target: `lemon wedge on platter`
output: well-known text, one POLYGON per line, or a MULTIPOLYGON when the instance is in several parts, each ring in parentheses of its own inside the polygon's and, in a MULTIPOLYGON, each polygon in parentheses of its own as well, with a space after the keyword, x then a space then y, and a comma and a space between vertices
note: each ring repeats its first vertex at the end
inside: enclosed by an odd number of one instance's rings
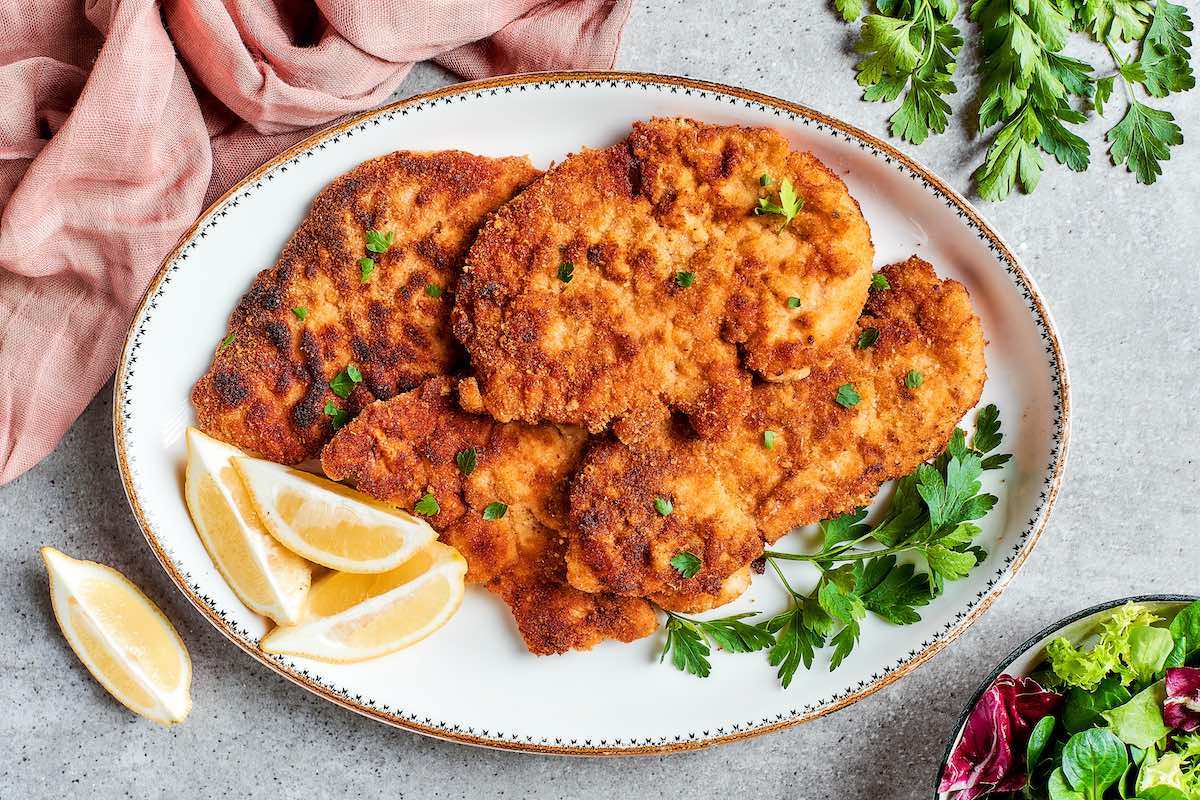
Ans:
POLYGON ((260 647, 267 652, 305 656, 327 662, 346 663, 378 657, 414 644, 443 626, 457 610, 463 598, 467 563, 455 549, 433 541, 400 566, 387 572, 372 574, 332 573, 314 582, 307 601, 305 617, 298 625, 276 627, 261 640, 260 647))
POLYGON ((248 608, 281 624, 291 624, 297 621, 311 583, 312 565, 280 544, 264 527, 233 464, 233 459, 244 455, 240 450, 210 437, 193 428, 187 430, 188 457, 185 476, 185 500, 200 538, 218 570, 235 593, 248 608))
POLYGON ((273 536, 289 550, 311 561, 336 570, 353 573, 382 573, 399 567, 436 538, 436 533, 426 522, 324 478, 267 461, 250 458, 233 458, 234 462, 261 520, 273 536))
POLYGON ((191 661, 185 646, 174 627, 157 606, 123 575, 110 567, 93 562, 74 559, 51 547, 42 547, 41 553, 49 574, 53 611, 67 642, 94 677, 120 702, 134 712, 165 725, 183 722, 190 710, 191 661))

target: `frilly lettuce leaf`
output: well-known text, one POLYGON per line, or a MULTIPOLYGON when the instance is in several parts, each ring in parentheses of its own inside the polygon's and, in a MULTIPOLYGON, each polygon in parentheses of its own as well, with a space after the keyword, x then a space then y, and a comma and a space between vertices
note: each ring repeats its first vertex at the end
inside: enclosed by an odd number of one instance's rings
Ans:
POLYGON ((1057 638, 1048 645, 1047 654, 1052 670, 1065 684, 1092 691, 1108 673, 1118 674, 1123 684, 1130 684, 1138 675, 1130 662, 1131 648, 1130 633, 1135 627, 1156 625, 1164 620, 1143 607, 1132 603, 1116 609, 1100 627, 1095 645, 1089 650, 1078 649, 1063 637, 1057 638))

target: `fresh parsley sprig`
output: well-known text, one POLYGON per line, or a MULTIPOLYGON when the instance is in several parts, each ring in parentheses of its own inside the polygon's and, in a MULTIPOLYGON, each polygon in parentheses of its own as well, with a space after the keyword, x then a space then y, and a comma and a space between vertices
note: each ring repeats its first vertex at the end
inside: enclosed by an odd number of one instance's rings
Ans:
MULTIPOLYGON (((1112 163, 1126 166, 1139 183, 1154 184, 1172 148, 1183 143, 1183 135, 1171 112, 1150 106, 1144 97, 1158 98, 1195 88, 1195 77, 1190 58, 1192 20, 1186 7, 1164 0, 972 0, 967 15, 978 31, 982 58, 979 65, 978 131, 991 137, 983 163, 973 174, 982 198, 1001 201, 1014 191, 1033 192, 1044 171, 1046 154, 1073 171, 1085 171, 1092 161, 1089 143, 1071 129, 1085 122, 1091 109, 1103 117, 1119 82, 1126 102, 1123 117, 1105 133, 1112 163), (1063 53, 1073 30, 1104 46, 1112 61, 1107 71, 1063 53)), ((915 144, 946 129, 951 109, 944 98, 956 90, 952 79, 962 39, 953 21, 958 11, 957 0, 874 0, 874 12, 863 17, 857 47, 864 56, 856 67, 866 100, 891 102, 904 93, 903 101, 890 120, 893 135, 915 144)), ((873 7, 870 0, 834 0, 834 7, 846 22, 853 22, 873 7)))
POLYGON ((744 653, 762 650, 773 645, 774 639, 769 633, 757 626, 744 622, 745 618, 754 616, 752 611, 712 620, 698 620, 667 611, 666 638, 660 657, 660 663, 670 654, 672 664, 678 669, 699 677, 707 677, 711 671, 710 657, 712 644, 728 652, 744 653))
POLYGON ((786 609, 751 626, 745 613, 703 622, 668 612, 667 639, 662 658, 669 652, 676 667, 702 677, 709 675, 709 639, 732 652, 753 652, 764 648, 782 686, 787 689, 800 667, 811 668, 818 651, 831 646, 830 671, 839 667, 861 638, 861 622, 870 612, 898 626, 920 622, 919 610, 941 594, 946 581, 960 580, 986 558, 987 553, 973 542, 982 530, 975 523, 994 507, 997 497, 982 491, 980 478, 985 470, 1000 468, 1011 456, 992 453, 1003 441, 998 409, 990 404, 979 412, 969 446, 963 430, 956 429, 944 454, 897 482, 890 503, 874 524, 866 523, 867 512, 862 509, 820 522, 821 546, 814 554, 766 550, 764 559, 789 595, 786 609), (795 590, 781 567, 783 561, 810 562, 820 572, 815 586, 808 593, 795 590), (711 631, 711 625, 722 631, 756 627, 770 640, 743 638, 727 646, 711 631), (911 561, 900 562, 901 553, 917 559, 928 571, 920 572, 911 561))
MULTIPOLYGON (((946 129, 951 109, 944 97, 957 91, 953 81, 957 55, 963 44, 962 36, 951 21, 958 11, 957 0, 875 0, 877 13, 864 16, 856 49, 863 57, 856 66, 858 83, 864 88, 864 100, 891 102, 904 93, 902 103, 890 119, 891 134, 914 144, 922 143, 931 132, 940 133, 946 129)), ((847 22, 856 21, 863 11, 863 0, 835 0, 835 6, 847 22)))
POLYGON ((1074 171, 1084 171, 1090 163, 1090 149, 1086 141, 1065 127, 1086 122, 1086 116, 1071 106, 1071 98, 1088 98, 1093 90, 1090 65, 1062 54, 1070 28, 1070 18, 1054 0, 1027 0, 1019 4, 1008 0, 975 0, 970 7, 970 18, 980 26, 983 55, 978 124, 981 133, 1000 125, 988 148, 985 159, 974 175, 981 198, 992 200, 1004 199, 1018 186, 1026 193, 1034 191, 1044 169, 1043 151, 1074 171))

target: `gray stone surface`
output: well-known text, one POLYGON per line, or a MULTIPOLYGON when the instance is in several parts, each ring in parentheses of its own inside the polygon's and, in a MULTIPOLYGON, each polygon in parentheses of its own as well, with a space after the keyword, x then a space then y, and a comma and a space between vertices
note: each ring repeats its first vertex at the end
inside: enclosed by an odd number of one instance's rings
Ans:
MULTIPOLYGON (((112 453, 110 389, 106 388, 46 461, 0 493, 0 797, 61 797, 567 797, 928 798, 935 768, 962 702, 999 657, 1043 625, 1082 606, 1117 596, 1156 591, 1200 592, 1197 500, 1200 390, 1199 147, 1191 143, 1176 152, 1159 184, 1147 190, 1096 153, 1096 164, 1082 177, 1051 167, 1036 195, 981 207, 1022 256, 1054 308, 1072 372, 1074 421, 1068 478, 1048 531, 1014 584, 962 638, 908 678, 837 714, 787 731, 698 753, 613 760, 566 759, 495 752, 448 744, 384 727, 325 703, 243 657, 187 604, 152 558, 125 503, 112 453), (64 644, 51 615, 37 546, 46 543, 117 566, 145 589, 179 626, 195 661, 194 712, 187 723, 170 732, 135 718, 106 696, 64 644)), ((752 88, 810 105, 884 136, 888 108, 861 102, 853 79, 849 32, 822 2, 685 2, 639 3, 624 37, 620 68, 689 75, 752 88)), ((918 148, 901 147, 963 189, 982 148, 962 124, 918 148)), ((1191 140, 1200 139, 1200 105, 1196 93, 1170 103, 1191 140)), ((436 68, 419 68, 404 86, 405 95, 451 81, 436 68)), ((968 68, 954 106, 968 108, 975 85, 968 68)), ((1087 129, 1095 150, 1103 128, 1087 129)))

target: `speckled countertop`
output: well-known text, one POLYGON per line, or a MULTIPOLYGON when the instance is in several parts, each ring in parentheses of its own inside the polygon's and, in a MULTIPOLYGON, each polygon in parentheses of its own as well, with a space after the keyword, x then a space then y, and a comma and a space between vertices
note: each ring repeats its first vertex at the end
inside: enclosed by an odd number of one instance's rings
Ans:
MULTIPOLYGON (((1200 592, 1200 461, 1200 323, 1200 145, 1178 148, 1158 185, 1149 190, 1102 162, 1081 176, 1051 168, 1035 195, 980 206, 1036 277, 1056 316, 1071 371, 1074 407, 1072 452, 1066 482, 1046 534, 1015 582, 982 618, 946 651, 902 681, 839 713, 790 730, 698 753, 610 760, 569 759, 480 750, 393 730, 323 702, 242 656, 183 599, 151 556, 124 500, 112 451, 110 390, 106 387, 45 462, 0 492, 0 554, 4 578, 0 612, 0 797, 238 797, 541 798, 681 796, 696 798, 926 798, 948 733, 969 693, 999 657, 1046 623, 1091 603, 1122 595, 1161 591, 1200 592), (37 546, 46 543, 117 566, 145 589, 179 626, 194 659, 194 711, 186 724, 168 731, 129 715, 92 680, 63 642, 52 618, 37 546)), ((626 31, 618 68, 690 75, 797 100, 883 136, 889 108, 861 102, 853 79, 850 31, 820 2, 676 2, 637 5, 626 31)), ((962 190, 983 150, 964 124, 907 151, 962 190)), ((1190 140, 1200 140, 1200 96, 1195 91, 1169 103, 1190 140)), ((449 74, 423 65, 404 83, 403 96, 451 82, 449 74)), ((975 87, 968 64, 953 105, 967 109, 975 87)), ((1094 143, 1102 136, 1098 123, 1087 134, 1094 143)))

